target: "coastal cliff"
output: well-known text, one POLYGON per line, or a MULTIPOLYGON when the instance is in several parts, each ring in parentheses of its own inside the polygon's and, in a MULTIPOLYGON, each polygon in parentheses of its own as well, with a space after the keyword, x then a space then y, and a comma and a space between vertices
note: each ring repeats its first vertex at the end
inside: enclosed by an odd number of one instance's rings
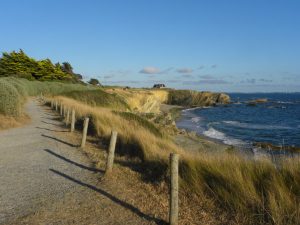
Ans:
POLYGON ((177 105, 190 107, 209 106, 213 106, 217 104, 226 104, 230 103, 230 97, 226 94, 222 93, 204 92, 200 92, 188 90, 170 90, 169 93, 167 103, 173 105, 177 105))
POLYGON ((206 92, 200 92, 188 90, 162 89, 154 90, 156 89, 130 89, 126 90, 119 88, 114 88, 112 89, 106 89, 106 93, 107 92, 111 94, 116 94, 122 98, 128 104, 132 111, 144 113, 161 113, 161 104, 165 104, 181 106, 188 107, 213 106, 219 104, 228 104, 230 101, 230 97, 226 94, 222 93, 206 92))

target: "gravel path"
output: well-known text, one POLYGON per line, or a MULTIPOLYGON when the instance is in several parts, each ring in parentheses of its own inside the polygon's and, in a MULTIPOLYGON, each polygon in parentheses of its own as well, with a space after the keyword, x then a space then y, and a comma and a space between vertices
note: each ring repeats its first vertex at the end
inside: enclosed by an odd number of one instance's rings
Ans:
POLYGON ((31 123, 21 128, 0 131, 0 224, 93 224, 166 224, 162 221, 144 213, 132 203, 135 199, 134 194, 128 194, 125 190, 130 190, 131 186, 127 178, 122 178, 112 184, 99 182, 104 172, 93 167, 90 161, 84 153, 70 141, 70 135, 55 113, 45 106, 40 106, 36 101, 30 100, 26 106, 26 112, 31 118, 31 123))

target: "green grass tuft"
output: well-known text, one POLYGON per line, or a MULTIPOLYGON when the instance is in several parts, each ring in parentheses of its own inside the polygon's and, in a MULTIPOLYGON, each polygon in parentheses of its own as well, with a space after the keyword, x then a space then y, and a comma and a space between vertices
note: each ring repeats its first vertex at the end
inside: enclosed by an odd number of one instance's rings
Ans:
POLYGON ((74 99, 89 105, 96 106, 106 107, 111 108, 122 111, 127 110, 131 109, 130 108, 126 102, 119 96, 115 94, 110 94, 100 89, 95 90, 75 91, 65 93, 64 96, 66 96, 74 99))
POLYGON ((130 112, 118 112, 114 111, 115 114, 120 115, 120 116, 128 121, 138 123, 136 124, 145 128, 158 137, 162 137, 163 136, 159 129, 151 122, 146 119, 142 118, 142 117, 130 112))
POLYGON ((11 77, 0 78, 0 114, 11 116, 17 116, 21 115, 22 111, 23 104, 24 104, 28 96, 36 96, 40 94, 49 95, 55 95, 62 94, 66 92, 76 91, 89 90, 95 89, 95 87, 82 85, 83 84, 74 84, 58 82, 51 82, 31 81, 24 79, 17 78, 11 77))

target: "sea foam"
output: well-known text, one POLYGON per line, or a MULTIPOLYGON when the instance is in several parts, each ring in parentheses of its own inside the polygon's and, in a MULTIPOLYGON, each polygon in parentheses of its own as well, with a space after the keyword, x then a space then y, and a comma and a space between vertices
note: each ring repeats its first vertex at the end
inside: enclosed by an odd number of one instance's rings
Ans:
POLYGON ((260 130, 260 129, 264 130, 271 129, 279 129, 284 130, 289 129, 293 129, 292 127, 284 126, 275 125, 259 124, 255 124, 245 123, 237 121, 223 121, 223 123, 228 124, 231 126, 243 128, 252 129, 256 129, 260 130))
POLYGON ((245 144, 243 141, 237 139, 231 138, 227 136, 223 133, 211 127, 209 129, 203 132, 204 135, 214 139, 220 140, 224 143, 230 145, 241 146, 245 144))

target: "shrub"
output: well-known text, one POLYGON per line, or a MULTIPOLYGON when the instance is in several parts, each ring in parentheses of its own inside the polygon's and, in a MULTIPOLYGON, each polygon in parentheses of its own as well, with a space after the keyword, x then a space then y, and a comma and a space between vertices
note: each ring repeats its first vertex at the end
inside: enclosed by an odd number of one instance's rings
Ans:
POLYGON ((10 78, 6 79, 8 83, 9 83, 16 88, 19 94, 22 101, 22 103, 24 103, 28 94, 25 87, 20 79, 13 78, 10 78))
POLYGON ((16 88, 10 83, 5 80, 1 80, 0 78, 0 113, 5 115, 12 116, 19 116, 21 113, 22 103, 22 99, 16 88))
POLYGON ((53 95, 62 94, 68 92, 84 90, 88 91, 89 90, 94 89, 93 87, 80 84, 74 84, 58 82, 51 82, 31 81, 24 79, 17 78, 11 77, 0 78, 0 113, 6 115, 15 116, 19 116, 21 113, 23 104, 24 104, 27 96, 35 96, 41 94, 41 93, 49 95, 53 95))

